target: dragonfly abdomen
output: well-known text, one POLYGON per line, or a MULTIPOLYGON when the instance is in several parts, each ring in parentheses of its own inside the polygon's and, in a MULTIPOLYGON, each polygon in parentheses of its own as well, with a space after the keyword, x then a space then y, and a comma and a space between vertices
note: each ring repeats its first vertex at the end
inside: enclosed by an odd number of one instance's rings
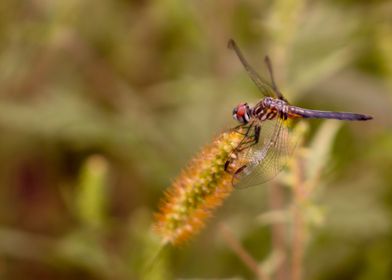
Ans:
POLYGON ((289 114, 293 114, 301 117, 306 118, 320 118, 331 119, 344 120, 359 121, 363 121, 372 119, 372 117, 368 115, 345 112, 320 111, 318 110, 303 109, 298 107, 292 106, 290 106, 289 113, 289 114))

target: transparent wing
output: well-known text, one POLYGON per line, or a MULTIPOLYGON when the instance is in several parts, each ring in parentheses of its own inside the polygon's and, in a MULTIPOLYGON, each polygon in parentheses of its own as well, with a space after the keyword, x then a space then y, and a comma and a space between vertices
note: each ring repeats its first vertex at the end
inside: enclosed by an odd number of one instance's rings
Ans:
POLYGON ((276 92, 272 86, 258 74, 248 62, 237 45, 234 40, 230 39, 228 43, 228 47, 233 50, 234 50, 240 61, 247 72, 249 76, 264 96, 273 97, 280 97, 281 94, 276 92))
POLYGON ((236 188, 244 188, 261 184, 275 177, 283 168, 292 155, 296 145, 296 141, 291 140, 289 129, 289 123, 278 117, 276 119, 264 121, 257 124, 260 128, 260 135, 259 142, 256 144, 247 148, 240 150, 237 155, 236 162, 237 169, 233 175, 233 186, 236 188))

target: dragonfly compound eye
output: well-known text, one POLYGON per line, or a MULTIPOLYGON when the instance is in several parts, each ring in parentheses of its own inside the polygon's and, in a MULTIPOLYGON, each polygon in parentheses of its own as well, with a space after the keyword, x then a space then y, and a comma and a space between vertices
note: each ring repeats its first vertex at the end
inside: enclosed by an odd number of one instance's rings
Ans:
POLYGON ((233 111, 233 118, 241 123, 245 123, 249 122, 250 118, 250 110, 248 105, 246 104, 248 103, 241 103, 243 104, 239 104, 233 111))

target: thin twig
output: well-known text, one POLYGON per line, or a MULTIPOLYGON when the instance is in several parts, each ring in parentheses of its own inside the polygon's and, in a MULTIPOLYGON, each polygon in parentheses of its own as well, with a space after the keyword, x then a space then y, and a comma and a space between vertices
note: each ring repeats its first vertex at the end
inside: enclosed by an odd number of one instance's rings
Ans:
POLYGON ((220 232, 221 232, 223 237, 229 246, 236 254, 249 269, 256 275, 259 280, 269 280, 269 279, 268 275, 264 272, 262 270, 259 266, 257 262, 246 250, 234 236, 227 226, 222 223, 221 223, 219 227, 220 232))
POLYGON ((303 260, 304 254, 305 232, 305 223, 303 218, 302 207, 303 203, 306 198, 304 182, 305 181, 304 174, 303 157, 299 154, 296 158, 296 162, 294 166, 295 180, 295 184, 293 189, 294 193, 293 221, 293 230, 292 253, 292 259, 291 268, 292 280, 301 280, 303 275, 303 260))
MULTIPOLYGON (((285 225, 282 223, 273 223, 271 227, 272 235, 272 248, 283 255, 283 259, 281 263, 277 268, 275 275, 275 280, 286 280, 288 275, 287 267, 287 263, 285 239, 284 232, 285 234, 285 225)), ((282 188, 279 184, 275 182, 269 188, 269 206, 271 211, 280 210, 284 207, 282 188)))

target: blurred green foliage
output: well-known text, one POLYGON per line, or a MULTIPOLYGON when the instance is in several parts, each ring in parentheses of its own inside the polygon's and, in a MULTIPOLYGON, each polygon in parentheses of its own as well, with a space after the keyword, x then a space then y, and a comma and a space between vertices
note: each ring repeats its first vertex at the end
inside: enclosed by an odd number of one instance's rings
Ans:
POLYGON ((226 279, 251 279, 256 278, 223 239, 217 224, 223 222, 254 259, 277 280, 291 274, 290 261, 297 228, 293 215, 300 214, 306 235, 303 243, 304 259, 301 266, 303 279, 392 279, 392 109, 392 6, 390 1, 318 1, 290 0, 266 1, 184 1, 172 0, 150 1, 20 1, 2 0, 0 4, 0 202, 0 279, 226 279), (162 192, 197 151, 222 131, 236 125, 231 119, 231 109, 241 101, 256 102, 261 97, 236 58, 225 46, 229 38, 234 37, 256 69, 263 73, 263 55, 268 53, 273 61, 278 82, 286 98, 297 105, 317 109, 354 111, 373 115, 375 120, 365 123, 324 123, 311 120, 302 155, 311 189, 307 196, 297 200, 298 190, 284 186, 294 184, 288 179, 280 186, 283 205, 278 210, 271 206, 271 184, 236 192, 229 198, 202 234, 182 248, 162 250, 150 231, 152 216, 162 192), (284 235, 277 249, 273 226, 283 225, 284 235))

